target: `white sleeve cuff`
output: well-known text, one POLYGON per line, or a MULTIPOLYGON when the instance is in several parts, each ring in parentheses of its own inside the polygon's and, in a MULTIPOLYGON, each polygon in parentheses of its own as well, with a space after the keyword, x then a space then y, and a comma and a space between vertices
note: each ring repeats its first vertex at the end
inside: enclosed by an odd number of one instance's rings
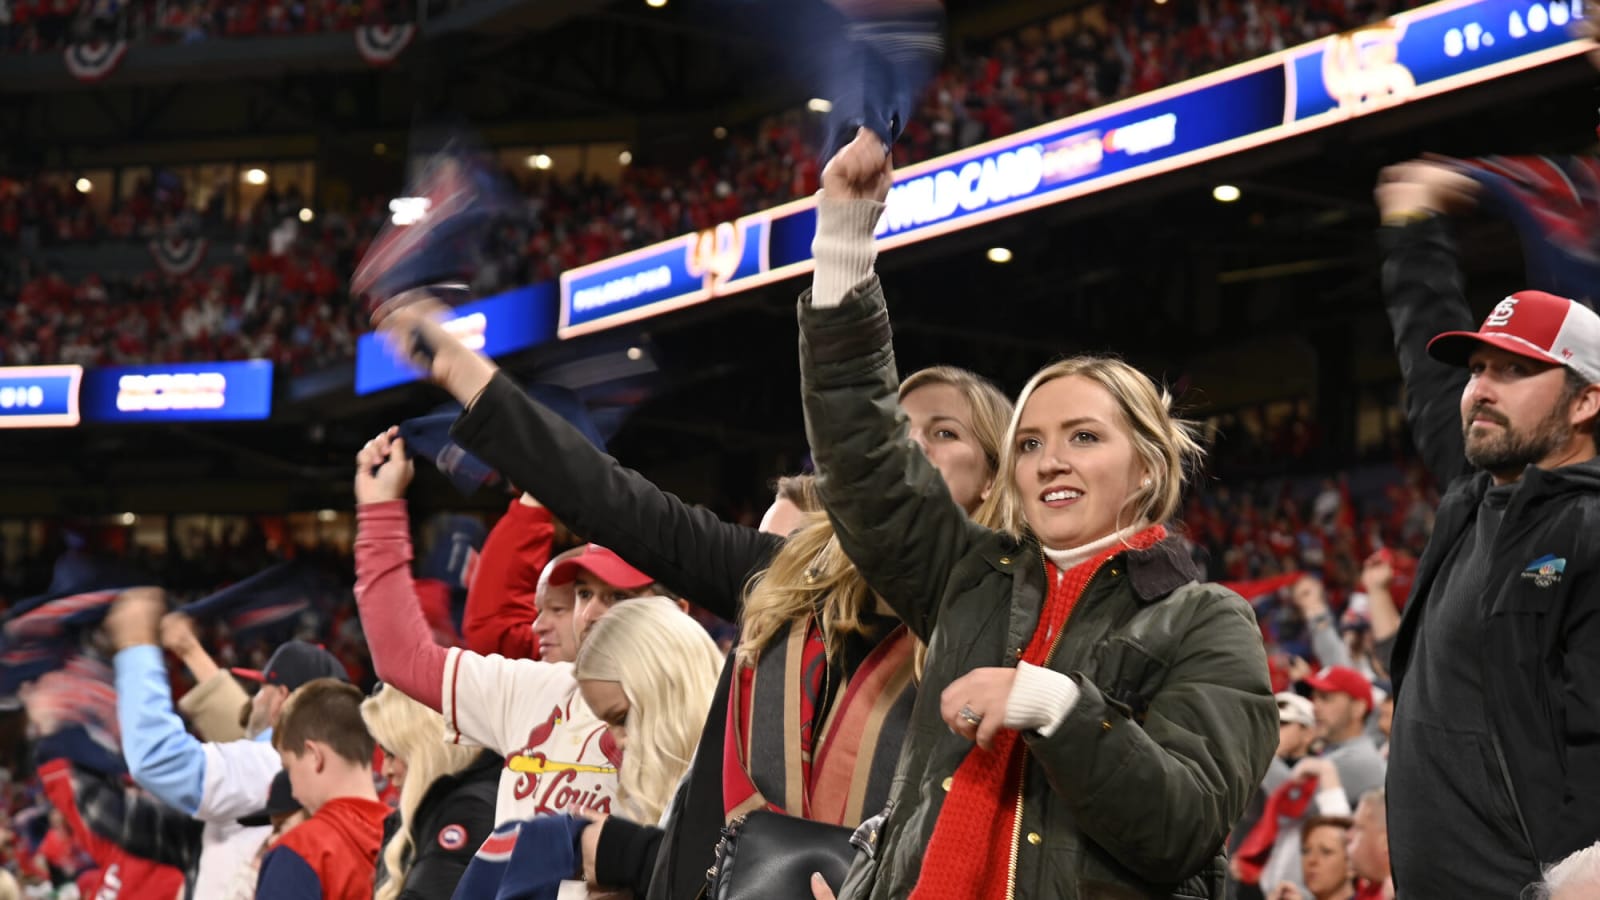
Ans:
POLYGON ((835 307, 840 305, 848 293, 872 275, 876 252, 873 234, 886 204, 869 199, 831 200, 822 197, 818 203, 817 226, 812 248, 815 264, 811 305, 818 307, 835 307))
POLYGON ((1319 815, 1328 816, 1347 816, 1352 814, 1347 795, 1343 789, 1339 787, 1319 790, 1315 797, 1315 807, 1319 815))
POLYGON ((1080 695, 1080 689, 1070 676, 1049 669, 1019 661, 1013 687, 1006 706, 1004 726, 1016 730, 1032 730, 1044 737, 1050 737, 1069 714, 1080 695))

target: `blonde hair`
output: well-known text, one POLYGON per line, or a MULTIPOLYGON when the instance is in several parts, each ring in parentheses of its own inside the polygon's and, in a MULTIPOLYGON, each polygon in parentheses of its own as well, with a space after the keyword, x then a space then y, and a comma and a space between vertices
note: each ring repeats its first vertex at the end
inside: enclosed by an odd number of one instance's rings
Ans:
POLYGON ((8 870, 0 869, 0 900, 21 900, 22 895, 17 880, 8 870))
POLYGON ((1019 396, 1000 454, 1000 476, 977 517, 1019 538, 1029 532, 1014 474, 1017 454, 1017 435, 1022 415, 1033 393, 1043 385, 1060 378, 1079 377, 1093 381, 1109 393, 1118 407, 1135 453, 1150 481, 1135 488, 1123 505, 1129 513, 1126 526, 1142 522, 1164 523, 1177 516, 1188 469, 1198 466, 1204 454, 1192 424, 1171 415, 1172 396, 1137 369, 1120 359, 1102 356, 1078 356, 1047 365, 1032 377, 1019 396))
POLYGON ((656 823, 690 764, 722 670, 722 655, 703 627, 668 598, 656 596, 626 600, 616 605, 592 625, 578 653, 573 675, 576 679, 618 682, 630 705, 626 721, 628 736, 624 762, 619 771, 618 803, 624 805, 636 821, 656 823))
MULTIPOLYGON (((866 630, 861 617, 876 606, 876 598, 839 543, 829 520, 820 507, 807 511, 803 525, 783 542, 765 569, 753 576, 747 585, 737 657, 741 664, 753 666, 764 649, 788 626, 817 615, 829 654, 841 654, 847 636, 866 630)), ((973 436, 983 452, 990 475, 997 479, 1011 403, 992 383, 971 372, 956 367, 938 366, 916 371, 902 382, 897 396, 902 399, 919 388, 946 384, 960 392, 970 408, 973 436)), ((999 526, 980 508, 973 520, 990 527, 999 526)))
POLYGON ((413 844, 410 832, 417 809, 428 789, 440 778, 469 768, 482 752, 479 748, 446 743, 443 716, 386 684, 373 696, 362 702, 360 711, 367 728, 380 746, 405 762, 407 770, 399 798, 400 826, 381 852, 387 878, 374 894, 374 900, 394 900, 399 896, 412 861, 410 854, 413 844))

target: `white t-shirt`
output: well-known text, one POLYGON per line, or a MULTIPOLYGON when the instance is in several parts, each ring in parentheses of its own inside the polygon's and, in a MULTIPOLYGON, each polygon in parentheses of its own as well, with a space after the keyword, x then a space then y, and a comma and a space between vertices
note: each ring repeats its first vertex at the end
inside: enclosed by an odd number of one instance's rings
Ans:
POLYGON ((496 810, 496 823, 548 814, 582 815, 586 810, 609 815, 617 786, 617 765, 621 756, 603 724, 581 699, 570 663, 556 663, 482 655, 452 647, 448 652, 441 687, 446 741, 482 747, 499 753, 507 763, 502 772, 496 810))
POLYGON ((236 873, 247 865, 271 831, 270 826, 245 827, 236 822, 239 817, 253 814, 265 806, 272 781, 281 768, 281 757, 268 741, 246 739, 222 743, 204 743, 206 762, 202 799, 194 817, 206 823, 202 835, 202 852, 195 882, 195 897, 221 897, 236 873))

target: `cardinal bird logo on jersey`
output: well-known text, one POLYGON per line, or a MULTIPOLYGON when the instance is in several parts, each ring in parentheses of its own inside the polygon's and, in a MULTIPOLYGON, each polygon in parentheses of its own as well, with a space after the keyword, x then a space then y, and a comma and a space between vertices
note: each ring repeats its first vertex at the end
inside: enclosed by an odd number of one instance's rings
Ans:
POLYGON ((529 771, 525 760, 532 758, 542 762, 545 758, 541 749, 557 725, 564 720, 561 708, 553 708, 545 721, 531 730, 523 750, 508 755, 506 759, 506 767, 523 773, 515 785, 515 797, 520 800, 532 795, 537 786, 538 780, 537 771, 542 771, 542 766, 536 771, 529 771))

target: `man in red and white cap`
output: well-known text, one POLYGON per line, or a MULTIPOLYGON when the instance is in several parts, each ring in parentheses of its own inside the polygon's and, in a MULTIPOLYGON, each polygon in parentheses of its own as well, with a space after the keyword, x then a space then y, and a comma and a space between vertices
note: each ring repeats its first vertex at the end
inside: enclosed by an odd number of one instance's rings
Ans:
POLYGON ((1443 499, 1395 640, 1390 667, 1396 696, 1390 744, 1387 810, 1395 886, 1404 898, 1515 897, 1549 865, 1600 838, 1600 616, 1600 590, 1589 570, 1600 558, 1600 460, 1596 460, 1596 422, 1600 412, 1600 317, 1582 303, 1538 291, 1522 291, 1500 300, 1474 331, 1448 217, 1478 205, 1479 183, 1451 166, 1425 160, 1386 170, 1376 193, 1383 218, 1384 292, 1407 390, 1407 412, 1418 451, 1440 481, 1455 479, 1443 499))
POLYGON ((1366 722, 1374 707, 1372 686, 1362 674, 1347 666, 1329 666, 1304 680, 1313 691, 1312 702, 1316 736, 1323 741, 1322 757, 1333 764, 1352 809, 1366 791, 1384 786, 1386 764, 1366 730, 1366 722))
MULTIPOLYGON (((550 587, 572 586, 575 603, 573 619, 574 642, 568 660, 575 660, 577 645, 591 626, 613 606, 625 600, 652 595, 672 596, 648 575, 632 567, 613 551, 597 544, 590 543, 554 562, 547 573, 550 587)), ((681 607, 687 610, 687 604, 679 601, 681 607)))
POLYGON ((397 429, 389 429, 367 444, 359 455, 355 488, 358 518, 355 596, 376 672, 385 683, 444 715, 446 741, 488 748, 505 760, 496 807, 496 823, 547 814, 608 815, 617 786, 617 764, 621 755, 606 726, 584 703, 572 672, 580 635, 578 625, 587 604, 597 607, 596 617, 620 599, 646 594, 654 579, 622 563, 611 551, 591 545, 574 554, 564 554, 547 566, 536 594, 538 613, 533 626, 542 660, 508 658, 435 645, 420 612, 409 569, 411 552, 405 495, 413 470, 397 429), (573 591, 573 607, 562 584, 587 585, 573 591))

